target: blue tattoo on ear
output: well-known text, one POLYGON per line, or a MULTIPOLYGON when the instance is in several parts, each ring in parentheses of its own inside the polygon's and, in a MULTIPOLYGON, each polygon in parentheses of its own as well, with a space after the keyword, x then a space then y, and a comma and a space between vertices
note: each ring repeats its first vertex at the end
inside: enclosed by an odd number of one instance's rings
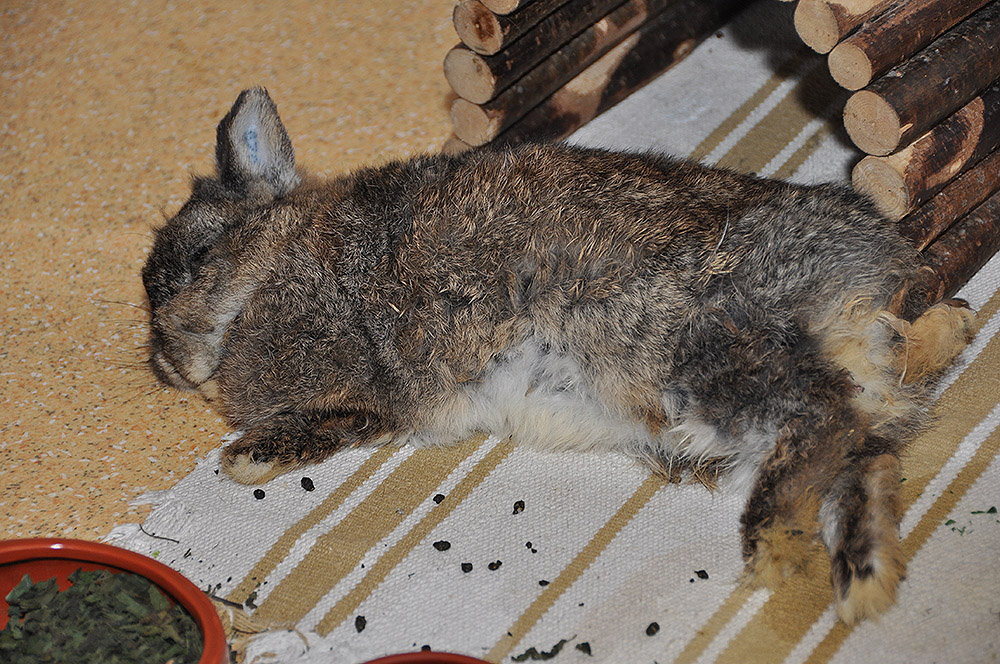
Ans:
POLYGON ((260 164, 260 159, 258 151, 258 134, 255 127, 251 127, 245 130, 243 138, 248 149, 250 161, 255 164, 260 164))

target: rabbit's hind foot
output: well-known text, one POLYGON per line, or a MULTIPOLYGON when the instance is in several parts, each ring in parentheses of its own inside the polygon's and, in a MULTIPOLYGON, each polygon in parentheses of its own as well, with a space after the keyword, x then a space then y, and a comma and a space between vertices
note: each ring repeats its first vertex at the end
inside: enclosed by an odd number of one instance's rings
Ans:
POLYGON ((908 324, 899 320, 903 328, 899 330, 906 340, 903 359, 903 382, 914 382, 939 373, 948 367, 954 359, 965 347, 973 335, 976 319, 975 313, 963 302, 956 300, 942 301, 932 306, 914 321, 908 324))
MULTIPOLYGON (((847 624, 854 624, 863 620, 877 618, 895 603, 897 588, 904 577, 905 567, 897 551, 889 551, 885 549, 900 549, 897 541, 891 546, 882 547, 865 570, 851 570, 844 575, 850 579, 843 579, 839 582, 835 581, 835 589, 838 593, 836 608, 838 617, 847 624)), ((839 573, 834 571, 835 576, 839 573)))
POLYGON ((905 561, 899 540, 898 527, 900 512, 898 493, 900 470, 899 458, 887 453, 858 460, 838 480, 828 495, 820 512, 823 534, 831 559, 831 577, 838 615, 845 623, 852 624, 864 619, 876 617, 886 611, 895 601, 897 588, 905 573, 905 561))
POLYGON ((745 581, 753 587, 764 587, 775 589, 785 579, 794 574, 813 575, 816 558, 823 549, 818 536, 818 523, 816 517, 818 501, 811 493, 801 496, 800 505, 792 518, 782 518, 760 529, 754 543, 754 550, 746 565, 745 581))

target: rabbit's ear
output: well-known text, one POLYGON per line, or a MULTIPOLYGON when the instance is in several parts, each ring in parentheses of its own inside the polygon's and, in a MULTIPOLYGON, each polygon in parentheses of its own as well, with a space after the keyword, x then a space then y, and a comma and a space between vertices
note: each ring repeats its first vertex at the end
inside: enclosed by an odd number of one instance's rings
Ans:
POLYGON ((262 194, 277 197, 285 195, 299 183, 292 144, 278 115, 277 108, 265 89, 259 87, 243 91, 217 128, 216 159, 219 179, 223 185, 240 195, 262 194))

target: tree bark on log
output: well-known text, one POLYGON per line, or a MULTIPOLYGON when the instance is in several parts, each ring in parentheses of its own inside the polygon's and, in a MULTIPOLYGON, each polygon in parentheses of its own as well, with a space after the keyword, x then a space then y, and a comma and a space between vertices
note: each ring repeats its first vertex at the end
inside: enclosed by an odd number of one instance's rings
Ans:
POLYGON ((547 17, 506 49, 493 55, 485 55, 474 52, 467 47, 457 46, 447 54, 444 65, 445 75, 457 95, 476 103, 484 103, 492 99, 576 35, 622 4, 624 0, 573 0, 547 17))
POLYGON ((997 81, 980 95, 901 151, 889 156, 867 156, 854 167, 852 178, 855 189, 870 195, 879 209, 890 218, 898 219, 928 200, 950 181, 992 152, 1000 145, 1000 81, 997 81))
POLYGON ((863 90, 857 92, 849 98, 844 111, 845 127, 854 143, 866 153, 880 156, 890 154, 925 132, 971 99, 1000 75, 1000 2, 993 2, 972 15, 926 47, 905 63, 895 68, 863 90))
POLYGON ((924 251, 926 283, 930 286, 930 302, 953 296, 1000 249, 1000 192, 996 192, 955 224, 924 251))
POLYGON ((455 6, 452 17, 455 30, 461 40, 472 50, 487 55, 495 54, 514 41, 567 2, 567 0, 537 0, 526 5, 522 10, 511 16, 498 15, 489 10, 480 0, 464 0, 455 6))
POLYGON ((803 42, 819 53, 827 53, 845 36, 868 19, 878 14, 894 4, 896 0, 800 0, 795 10, 794 17, 795 28, 803 42))
POLYGON ((587 67, 608 50, 676 0, 628 0, 565 44, 528 72, 516 83, 485 104, 477 105, 461 97, 452 103, 451 116, 456 136, 472 146, 481 145, 491 140, 575 75, 587 67))
POLYGON ((923 250, 956 221, 982 202, 992 194, 1000 189, 1000 151, 995 151, 968 170, 953 180, 931 199, 899 221, 899 231, 903 236, 911 241, 919 250, 923 250))
POLYGON ((637 90, 684 57, 702 40, 747 4, 749 0, 680 0, 654 17, 576 76, 497 137, 496 143, 510 144, 561 139, 637 90))
POLYGON ((840 85, 849 90, 859 90, 892 67, 901 63, 950 28, 989 2, 991 0, 911 0, 898 4, 864 25, 833 48, 828 55, 828 64, 831 75, 840 85))

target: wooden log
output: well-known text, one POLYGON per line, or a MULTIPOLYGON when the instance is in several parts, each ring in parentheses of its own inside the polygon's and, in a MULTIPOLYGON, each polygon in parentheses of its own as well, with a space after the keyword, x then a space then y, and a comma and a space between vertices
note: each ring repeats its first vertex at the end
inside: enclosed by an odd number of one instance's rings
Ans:
POLYGON ((937 194, 923 205, 899 221, 899 232, 919 249, 923 250, 952 224, 982 202, 993 193, 1000 189, 1000 151, 995 151, 968 170, 953 180, 937 194))
POLYGON ((526 34, 503 51, 494 55, 477 53, 467 47, 457 46, 447 54, 444 64, 445 75, 453 89, 458 95, 475 103, 485 103, 511 85, 553 52, 562 46, 574 36, 607 14, 625 0, 572 0, 538 24, 526 34))
POLYGON ((701 41, 747 4, 749 0, 679 0, 654 17, 547 98, 495 139, 497 144, 513 144, 561 139, 649 82, 669 67, 682 59, 701 41))
POLYGON ((901 151, 888 156, 867 156, 854 167, 852 178, 855 189, 870 195, 879 209, 890 218, 898 219, 928 200, 950 181, 992 152, 1000 145, 1000 81, 997 81, 980 95, 901 151))
POLYGON ((472 147, 453 134, 441 145, 440 153, 447 155, 457 155, 472 149, 472 147))
POLYGON ((835 46, 828 55, 828 64, 831 75, 840 85, 849 90, 859 90, 890 68, 903 62, 934 39, 984 5, 991 0, 910 0, 896 5, 877 18, 866 23, 855 32, 835 46))
POLYGON ((1000 75, 1000 2, 994 2, 978 11, 930 44, 910 59, 849 98, 844 111, 844 124, 853 142, 868 154, 887 155, 907 144, 971 99, 1000 75))
POLYGON ((480 0, 464 0, 455 6, 452 16, 455 30, 462 42, 474 51, 486 55, 491 55, 497 53, 537 25, 541 21, 566 4, 568 0, 538 0, 527 5, 522 10, 510 16, 493 14, 480 0))
POLYGON ((827 53, 845 36, 867 20, 895 4, 896 0, 800 0, 795 10, 794 17, 795 28, 803 42, 819 53, 827 53))
POLYGON ((460 43, 452 48, 446 55, 443 65, 445 77, 456 94, 463 98, 476 103, 485 103, 497 95, 505 86, 501 87, 506 79, 515 80, 509 72, 517 63, 510 59, 497 56, 483 56, 472 51, 460 43))
POLYGON ((926 281, 931 287, 929 301, 935 301, 953 296, 1000 249, 1000 192, 996 192, 955 224, 924 251, 926 281))
POLYGON ((492 12, 499 15, 504 15, 509 14, 530 3, 533 0, 481 0, 484 5, 492 12))
POLYGON ((451 116, 456 136, 471 145, 481 145, 491 140, 549 95, 648 20, 650 16, 658 13, 677 0, 628 0, 575 37, 528 72, 516 83, 485 104, 478 105, 460 97, 452 103, 451 116))

